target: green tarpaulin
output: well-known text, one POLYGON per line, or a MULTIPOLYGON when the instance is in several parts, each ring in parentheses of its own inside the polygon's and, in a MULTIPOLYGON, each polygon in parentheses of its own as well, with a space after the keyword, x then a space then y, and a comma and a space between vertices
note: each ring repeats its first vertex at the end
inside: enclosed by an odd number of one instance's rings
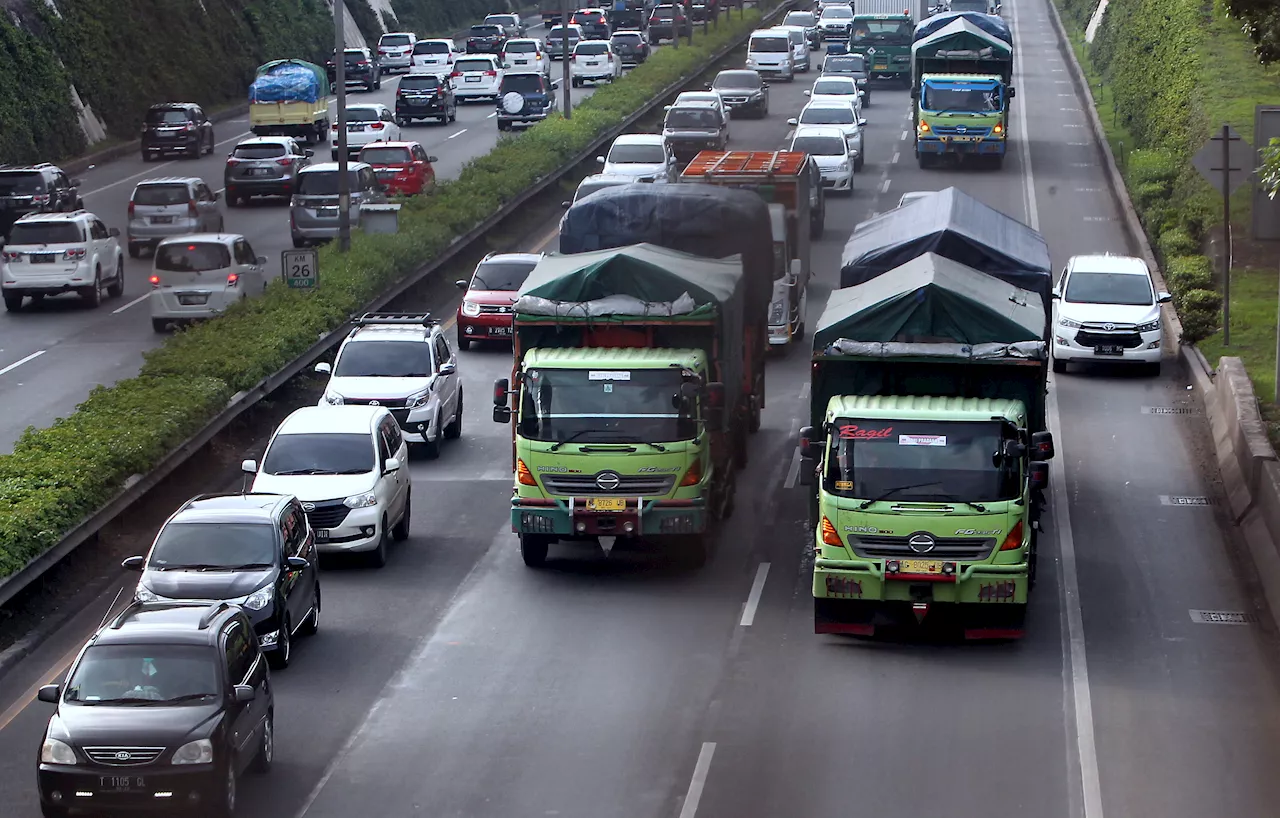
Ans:
POLYGON ((675 303, 684 295, 691 296, 696 307, 719 306, 740 298, 744 280, 742 265, 737 256, 722 260, 707 259, 648 244, 640 244, 628 247, 567 255, 550 255, 541 260, 525 281, 518 294, 517 311, 520 311, 519 299, 529 296, 560 303, 581 304, 619 296, 629 297, 650 304, 675 303))

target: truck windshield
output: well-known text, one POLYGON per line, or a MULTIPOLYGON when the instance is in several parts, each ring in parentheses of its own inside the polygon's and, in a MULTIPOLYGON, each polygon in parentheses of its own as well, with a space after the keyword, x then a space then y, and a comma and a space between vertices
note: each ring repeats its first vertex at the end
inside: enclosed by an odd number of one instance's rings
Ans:
POLYGON ((851 43, 881 43, 889 45, 905 45, 910 44, 914 28, 908 20, 900 21, 886 20, 882 21, 870 20, 856 20, 852 26, 851 43))
POLYGON ((690 407, 677 408, 673 399, 681 394, 682 381, 680 369, 593 370, 583 369, 535 369, 526 372, 520 417, 520 432, 526 439, 546 441, 572 441, 582 443, 666 442, 692 438, 695 433, 690 407))
POLYGON ((945 87, 926 84, 923 93, 922 108, 927 111, 943 112, 950 111, 979 112, 997 112, 1003 108, 1002 94, 999 88, 945 87))
POLYGON ((999 456, 1004 440, 1002 424, 995 422, 946 422, 871 420, 840 418, 833 422, 823 481, 825 490, 836 496, 864 500, 879 498, 908 502, 991 501, 1014 499, 1020 492, 1018 463, 1004 464, 999 456))
POLYGON ((948 10, 952 12, 968 12, 989 13, 990 10, 988 0, 952 0, 948 5, 948 10))

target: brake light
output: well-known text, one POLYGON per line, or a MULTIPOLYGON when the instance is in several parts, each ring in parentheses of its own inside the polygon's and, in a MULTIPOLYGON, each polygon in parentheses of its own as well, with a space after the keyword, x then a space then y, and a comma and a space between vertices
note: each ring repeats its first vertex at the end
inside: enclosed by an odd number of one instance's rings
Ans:
POLYGON ((358 66, 364 66, 368 65, 368 61, 363 59, 356 62, 357 67, 358 66))
POLYGON ((23 255, 19 252, 3 251, 5 252, 0 253, 0 257, 6 262, 16 262, 20 260, 23 255))
POLYGON ((80 260, 86 258, 86 248, 76 248, 64 251, 64 259, 69 260, 80 260))
POLYGON ((1002 551, 1007 551, 1019 549, 1022 545, 1023 533, 1023 524, 1020 520, 1013 528, 1006 537, 1000 549, 1002 551))
POLYGON ((680 483, 680 487, 686 487, 695 486, 702 481, 702 469, 701 458, 697 457, 692 463, 684 475, 680 483))
POLYGON ((333 124, 331 127, 331 130, 336 131, 338 130, 338 126, 337 124, 333 124))
POLYGON ((537 486, 536 481, 527 466, 522 459, 517 459, 517 480, 519 484, 529 486, 537 486))
POLYGON ((198 217, 198 212, 196 202, 193 200, 188 202, 188 215, 193 218, 198 217))
POLYGON ((277 159, 276 163, 281 166, 287 166, 291 164, 291 159, 287 158, 277 159))
POLYGON ((227 279, 227 286, 233 288, 238 286, 238 282, 239 278, 238 274, 234 273, 229 273, 227 279))
POLYGON ((570 56, 571 63, 572 62, 576 62, 577 58, 576 54, 570 56))
POLYGON ((821 530, 822 542, 825 544, 844 548, 844 544, 834 526, 828 518, 824 516, 821 523, 821 530))
POLYGON ((134 202, 130 201, 128 205, 128 215, 131 220, 135 216, 135 206, 134 202))
POLYGON ((151 275, 148 280, 150 284, 154 287, 160 286, 160 277, 157 275, 151 275))
POLYGON ((486 76, 496 76, 497 73, 496 70, 488 70, 484 72, 485 77, 486 76))
POLYGON ((242 161, 238 158, 233 156, 229 156, 226 162, 227 165, 235 165, 242 161))
POLYGON ((381 130, 385 128, 385 124, 382 122, 374 122, 370 124, 371 129, 376 130, 381 130))
POLYGON ((462 72, 456 70, 451 73, 450 77, 460 77, 462 76, 462 72))

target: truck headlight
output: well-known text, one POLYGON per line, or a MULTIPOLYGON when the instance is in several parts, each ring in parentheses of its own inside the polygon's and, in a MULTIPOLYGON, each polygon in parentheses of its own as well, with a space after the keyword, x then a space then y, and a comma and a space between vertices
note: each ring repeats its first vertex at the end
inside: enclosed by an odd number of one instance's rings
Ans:
POLYGON ((462 312, 465 316, 472 317, 478 317, 481 313, 481 309, 479 304, 468 300, 464 300, 462 306, 462 312))
POLYGON ((1161 328, 1161 323, 1159 317, 1153 320, 1139 325, 1135 327, 1137 332, 1148 332, 1159 331, 1161 328))

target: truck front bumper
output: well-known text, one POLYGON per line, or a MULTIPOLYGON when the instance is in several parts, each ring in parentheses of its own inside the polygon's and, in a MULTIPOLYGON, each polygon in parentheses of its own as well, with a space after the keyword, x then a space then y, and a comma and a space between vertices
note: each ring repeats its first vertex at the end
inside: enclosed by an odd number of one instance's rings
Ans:
POLYGON ((626 498, 622 509, 597 510, 588 506, 591 501, 586 498, 556 499, 513 497, 511 515, 512 531, 518 534, 539 534, 565 539, 605 536, 642 537, 695 534, 705 532, 709 517, 705 500, 626 498))
POLYGON ((969 155, 998 155, 1003 156, 1006 152, 1007 141, 1003 139, 965 139, 961 137, 919 137, 917 141, 917 154, 942 154, 947 153, 969 155))
POLYGON ((818 558, 814 564, 813 593, 815 601, 815 633, 871 635, 878 626, 916 622, 922 614, 914 607, 923 604, 925 616, 930 609, 945 609, 960 619, 967 639, 1022 637, 1029 585, 1027 562, 1009 565, 960 564, 953 574, 907 574, 888 570, 897 560, 838 560, 818 558))

